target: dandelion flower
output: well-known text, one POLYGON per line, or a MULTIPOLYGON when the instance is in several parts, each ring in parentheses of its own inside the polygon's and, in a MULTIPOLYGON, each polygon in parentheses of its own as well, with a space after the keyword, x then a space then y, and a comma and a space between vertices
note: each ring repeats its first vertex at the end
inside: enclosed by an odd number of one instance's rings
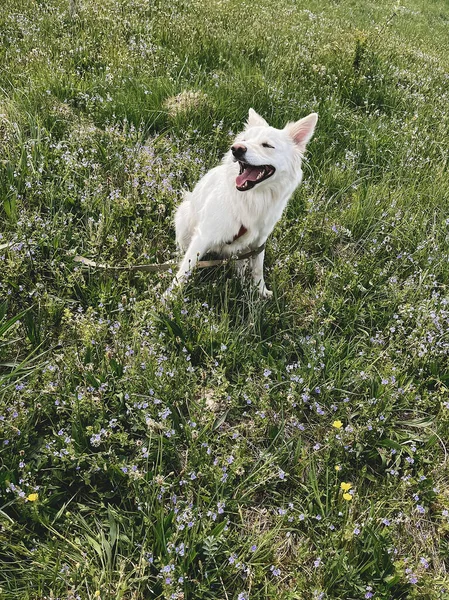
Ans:
POLYGON ((32 493, 28 495, 27 498, 28 501, 33 502, 38 500, 38 494, 36 493, 32 493))
POLYGON ((343 423, 339 420, 335 420, 332 424, 333 427, 337 429, 340 429, 343 425, 343 423))

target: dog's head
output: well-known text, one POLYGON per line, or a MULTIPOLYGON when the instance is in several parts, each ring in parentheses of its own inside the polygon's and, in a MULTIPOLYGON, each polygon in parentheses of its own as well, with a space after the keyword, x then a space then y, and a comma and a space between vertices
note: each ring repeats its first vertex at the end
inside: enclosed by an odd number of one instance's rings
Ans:
POLYGON ((231 148, 230 155, 233 161, 239 165, 239 172, 236 178, 236 189, 243 192, 250 190, 269 181, 271 182, 284 176, 301 175, 301 159, 305 151, 306 147, 314 132, 318 117, 317 113, 312 113, 297 122, 288 123, 282 130, 270 126, 260 115, 250 108, 247 124, 243 132, 237 136, 231 148))

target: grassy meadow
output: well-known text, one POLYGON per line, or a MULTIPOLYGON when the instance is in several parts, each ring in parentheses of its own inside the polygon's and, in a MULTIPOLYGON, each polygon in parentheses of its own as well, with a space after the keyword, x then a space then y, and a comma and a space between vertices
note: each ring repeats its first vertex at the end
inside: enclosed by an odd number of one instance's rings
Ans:
POLYGON ((449 185, 448 162, 449 96, 449 7, 448 0, 358 1, 352 0, 208 0, 3 0, 0 16, 0 600, 276 600, 449 599, 449 185), (84 270, 72 259, 78 254, 113 265, 164 262, 175 257, 173 214, 183 192, 218 162, 244 123, 250 106, 278 128, 315 110, 320 118, 304 164, 304 181, 267 243, 266 280, 274 298, 264 302, 226 266, 197 273, 169 307, 160 301, 172 275, 84 270))

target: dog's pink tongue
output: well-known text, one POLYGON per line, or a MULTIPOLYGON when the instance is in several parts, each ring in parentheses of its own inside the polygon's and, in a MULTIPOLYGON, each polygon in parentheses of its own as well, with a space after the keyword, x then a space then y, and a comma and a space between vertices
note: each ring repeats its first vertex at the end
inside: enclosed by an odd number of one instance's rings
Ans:
POLYGON ((248 166, 244 169, 243 173, 236 177, 236 185, 240 187, 243 185, 245 181, 249 180, 250 181, 256 181, 258 176, 262 169, 262 167, 254 166, 248 166))

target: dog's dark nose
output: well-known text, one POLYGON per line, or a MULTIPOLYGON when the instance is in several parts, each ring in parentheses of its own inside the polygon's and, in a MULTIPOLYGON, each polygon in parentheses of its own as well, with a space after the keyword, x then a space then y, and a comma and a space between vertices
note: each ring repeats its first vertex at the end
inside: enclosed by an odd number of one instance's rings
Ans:
POLYGON ((237 159, 239 159, 243 157, 247 150, 247 147, 242 144, 238 143, 232 146, 231 149, 233 156, 237 159))

